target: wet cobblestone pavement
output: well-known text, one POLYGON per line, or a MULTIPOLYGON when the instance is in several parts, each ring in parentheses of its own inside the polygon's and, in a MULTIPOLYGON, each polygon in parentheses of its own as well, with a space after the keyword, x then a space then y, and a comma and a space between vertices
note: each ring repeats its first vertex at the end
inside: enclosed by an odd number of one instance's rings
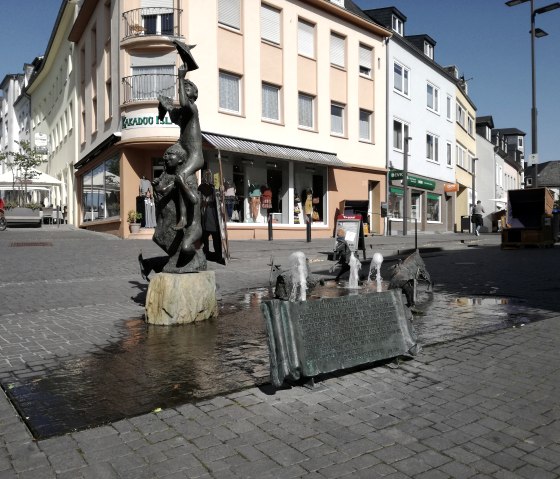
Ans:
MULTIPOLYGON (((146 325, 142 317, 123 321, 119 340, 83 355, 53 361, 36 369, 30 364, 31 370, 14 371, 2 378, 2 385, 35 437, 42 439, 104 424, 150 412, 266 384, 269 380, 269 362, 265 331, 260 310, 261 301, 272 297, 269 288, 263 288, 223 297, 218 319, 199 323, 168 328, 146 325)), ((510 327, 521 327, 526 323, 551 317, 552 313, 527 307, 524 301, 513 298, 489 297, 464 297, 429 291, 420 286, 413 324, 418 336, 418 343, 424 346, 510 327)), ((331 287, 318 287, 311 296, 329 296, 345 294, 359 294, 360 290, 337 288, 331 287)))

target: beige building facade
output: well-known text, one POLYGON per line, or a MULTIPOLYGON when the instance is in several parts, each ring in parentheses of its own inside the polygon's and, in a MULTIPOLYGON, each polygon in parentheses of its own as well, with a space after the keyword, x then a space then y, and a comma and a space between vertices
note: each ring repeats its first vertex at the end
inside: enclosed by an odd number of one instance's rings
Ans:
MULTIPOLYGON (((139 192, 142 180, 154 180, 163 169, 162 155, 178 139, 179 129, 166 117, 161 121, 157 116, 158 94, 176 98, 177 70, 181 63, 172 40, 196 46, 191 51, 199 67, 186 76, 198 86, 198 107, 203 137, 205 167, 213 172, 216 186, 224 187, 229 239, 267 238, 269 217, 273 223, 275 239, 305 237, 307 194, 311 196, 316 219, 312 225, 314 236, 331 237, 337 216, 349 202, 366 204, 361 213, 379 211, 386 194, 386 57, 384 41, 391 33, 368 20, 349 4, 320 0, 298 1, 217 0, 200 3, 190 0, 84 0, 69 35, 76 54, 78 157, 75 167, 79 226, 128 237, 127 211, 143 207, 139 192), (262 203, 263 191, 271 190, 271 204, 262 203)), ((381 217, 372 214, 369 219, 372 232, 383 234, 381 217)))

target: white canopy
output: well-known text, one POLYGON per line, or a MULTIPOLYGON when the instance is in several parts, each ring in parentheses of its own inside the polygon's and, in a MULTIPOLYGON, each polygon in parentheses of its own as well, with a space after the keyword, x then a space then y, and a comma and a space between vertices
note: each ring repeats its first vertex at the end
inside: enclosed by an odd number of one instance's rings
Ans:
MULTIPOLYGON (((34 169, 29 170, 36 172, 35 177, 27 182, 28 190, 35 186, 41 186, 45 187, 54 186, 59 186, 63 183, 54 177, 51 176, 44 172, 34 169)), ((12 189, 14 182, 14 176, 12 171, 7 171, 0 175, 0 189, 12 189)), ((20 183, 18 177, 22 175, 19 175, 16 171, 16 179, 15 184, 16 188, 20 189, 20 183)))

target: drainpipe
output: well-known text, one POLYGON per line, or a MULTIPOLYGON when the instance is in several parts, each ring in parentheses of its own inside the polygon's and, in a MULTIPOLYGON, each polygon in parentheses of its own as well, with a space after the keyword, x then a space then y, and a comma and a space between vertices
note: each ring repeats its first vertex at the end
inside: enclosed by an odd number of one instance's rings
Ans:
MULTIPOLYGON (((386 57, 386 86, 385 90, 386 94, 386 133, 386 171, 387 169, 386 178, 386 190, 385 201, 388 206, 389 199, 390 181, 389 174, 390 162, 389 158, 390 146, 390 140, 391 136, 390 133, 391 129, 389 119, 389 102, 390 92, 389 83, 390 79, 389 68, 389 38, 385 39, 386 57)), ((388 228, 390 219, 388 215, 384 219, 384 236, 388 236, 388 228)))

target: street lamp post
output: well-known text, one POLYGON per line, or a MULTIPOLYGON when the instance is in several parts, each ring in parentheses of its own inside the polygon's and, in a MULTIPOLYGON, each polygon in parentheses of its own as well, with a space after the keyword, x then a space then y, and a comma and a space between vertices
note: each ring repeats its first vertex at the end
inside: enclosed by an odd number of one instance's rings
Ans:
POLYGON ((403 139, 404 143, 403 154, 403 236, 407 236, 408 214, 408 142, 413 138, 405 136, 403 139))
POLYGON ((534 9, 534 0, 508 0, 505 4, 511 7, 530 1, 531 39, 531 66, 532 88, 531 126, 532 146, 532 157, 534 162, 533 169, 533 178, 532 187, 536 188, 538 185, 538 152, 537 129, 536 87, 535 49, 534 46, 535 38, 539 38, 548 35, 545 31, 539 28, 535 29, 535 19, 536 15, 544 13, 560 8, 560 2, 556 2, 540 8, 534 9))

